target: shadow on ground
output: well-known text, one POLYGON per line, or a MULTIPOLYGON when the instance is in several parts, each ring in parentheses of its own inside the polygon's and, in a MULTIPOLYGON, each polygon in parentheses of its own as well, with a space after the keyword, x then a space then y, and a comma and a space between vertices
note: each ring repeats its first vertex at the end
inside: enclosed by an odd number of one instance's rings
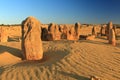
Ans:
POLYGON ((65 50, 63 51, 59 50, 55 51, 56 50, 53 51, 49 50, 46 52, 44 52, 44 55, 42 60, 37 60, 27 61, 25 60, 14 65, 12 66, 19 66, 17 67, 22 66, 36 66, 34 65, 38 66, 36 65, 40 66, 38 65, 42 66, 46 66, 54 64, 59 61, 61 60, 69 54, 69 51, 65 50))
POLYGON ((59 73, 67 77, 71 77, 77 80, 91 80, 89 78, 75 74, 64 72, 59 71, 59 73))
POLYGON ((104 45, 110 45, 106 42, 103 42, 91 40, 82 40, 78 42, 83 42, 95 44, 104 45))
POLYGON ((0 76, 4 70, 1 66, 0 69, 0 76))
POLYGON ((4 52, 8 52, 13 55, 17 57, 22 58, 22 54, 20 49, 15 48, 6 46, 0 45, 0 54, 2 54, 4 52))

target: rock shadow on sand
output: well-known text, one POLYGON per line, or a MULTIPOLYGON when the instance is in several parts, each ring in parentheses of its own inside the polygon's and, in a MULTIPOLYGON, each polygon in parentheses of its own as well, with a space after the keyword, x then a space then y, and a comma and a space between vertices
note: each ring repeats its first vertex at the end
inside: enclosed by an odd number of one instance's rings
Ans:
POLYGON ((22 54, 20 49, 15 48, 6 46, 0 45, 0 54, 5 53, 3 52, 7 52, 17 57, 22 58, 23 58, 22 54))
POLYGON ((31 60, 25 60, 16 64, 13 65, 15 66, 19 66, 17 67, 24 66, 48 66, 49 64, 49 66, 54 64, 60 61, 69 54, 69 51, 65 50, 64 51, 62 50, 58 50, 54 51, 50 50, 52 51, 47 50, 49 51, 44 52, 44 55, 42 60, 35 60, 29 61, 31 60))
POLYGON ((74 74, 65 72, 59 71, 59 73, 67 77, 71 77, 77 80, 91 80, 88 78, 83 76, 77 75, 79 74, 74 74))
POLYGON ((0 77, 1 75, 4 71, 5 70, 3 66, 1 66, 0 69, 0 77))

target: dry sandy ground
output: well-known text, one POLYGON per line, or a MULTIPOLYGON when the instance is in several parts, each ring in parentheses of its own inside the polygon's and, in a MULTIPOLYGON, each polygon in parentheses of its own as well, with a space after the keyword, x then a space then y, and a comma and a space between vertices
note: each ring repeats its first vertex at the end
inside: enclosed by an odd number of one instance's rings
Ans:
POLYGON ((39 61, 22 61, 20 57, 22 57, 21 52, 21 44, 20 42, 16 42, 0 43, 0 80, 90 80, 90 77, 93 76, 97 76, 101 78, 103 79, 101 80, 120 80, 120 39, 118 42, 117 40, 118 44, 116 47, 110 46, 112 45, 107 44, 107 41, 103 39, 96 39, 93 41, 82 40, 80 41, 65 41, 67 40, 59 41, 53 41, 43 42, 44 56, 43 60, 39 61))

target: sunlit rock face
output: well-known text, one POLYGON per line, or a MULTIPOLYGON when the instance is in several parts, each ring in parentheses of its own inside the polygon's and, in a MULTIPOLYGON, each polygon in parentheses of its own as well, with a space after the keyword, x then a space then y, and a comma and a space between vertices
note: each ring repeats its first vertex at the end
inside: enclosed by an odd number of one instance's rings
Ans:
POLYGON ((42 47, 41 34, 41 24, 36 18, 32 17, 29 17, 25 19, 22 23, 22 49, 24 57, 26 60, 39 60, 43 58, 43 51, 42 47))
POLYGON ((69 31, 68 32, 68 28, 67 25, 65 25, 62 27, 62 31, 60 26, 61 34, 61 39, 67 39, 68 35, 67 35, 69 31))
POLYGON ((0 42, 7 42, 8 40, 8 35, 7 28, 1 27, 0 28, 0 42))
POLYGON ((106 34, 108 41, 109 39, 109 33, 110 29, 113 29, 113 24, 111 20, 107 25, 106 30, 106 34))
POLYGON ((111 45, 116 46, 116 40, 115 33, 114 29, 110 29, 109 34, 109 44, 113 44, 111 45))
POLYGON ((60 40, 61 38, 61 33, 59 29, 59 26, 57 24, 51 23, 50 23, 48 27, 48 33, 47 40, 50 40, 48 41, 53 40, 60 40))

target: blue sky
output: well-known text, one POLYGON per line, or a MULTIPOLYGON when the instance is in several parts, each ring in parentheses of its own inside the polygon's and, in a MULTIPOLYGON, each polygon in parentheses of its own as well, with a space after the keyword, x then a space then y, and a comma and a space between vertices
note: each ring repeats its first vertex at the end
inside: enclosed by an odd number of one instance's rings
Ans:
POLYGON ((0 24, 20 24, 25 18, 29 16, 33 16, 40 20, 41 23, 46 24, 53 22, 59 24, 63 23, 70 24, 74 24, 75 22, 86 23, 106 23, 110 21, 113 21, 113 23, 120 23, 120 0, 0 0, 0 24))

